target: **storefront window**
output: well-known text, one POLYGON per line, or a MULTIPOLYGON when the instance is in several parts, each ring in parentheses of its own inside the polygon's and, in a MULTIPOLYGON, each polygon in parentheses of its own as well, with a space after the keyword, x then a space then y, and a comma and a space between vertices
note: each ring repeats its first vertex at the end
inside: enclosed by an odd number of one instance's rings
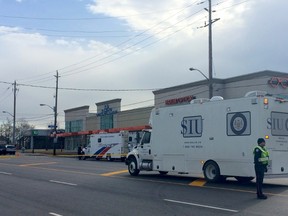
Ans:
POLYGON ((113 128, 113 115, 103 115, 105 116, 101 116, 100 122, 101 121, 100 125, 100 129, 106 129, 113 128))
POLYGON ((65 128, 66 132, 75 132, 82 131, 83 129, 83 120, 77 120, 75 121, 70 121, 65 123, 65 128))

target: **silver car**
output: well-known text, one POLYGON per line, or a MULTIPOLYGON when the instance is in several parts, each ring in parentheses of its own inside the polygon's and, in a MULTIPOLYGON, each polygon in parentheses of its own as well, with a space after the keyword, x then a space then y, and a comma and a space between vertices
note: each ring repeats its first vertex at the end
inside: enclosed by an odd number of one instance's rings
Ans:
POLYGON ((14 145, 8 145, 4 146, 6 147, 6 154, 15 155, 16 149, 14 145))

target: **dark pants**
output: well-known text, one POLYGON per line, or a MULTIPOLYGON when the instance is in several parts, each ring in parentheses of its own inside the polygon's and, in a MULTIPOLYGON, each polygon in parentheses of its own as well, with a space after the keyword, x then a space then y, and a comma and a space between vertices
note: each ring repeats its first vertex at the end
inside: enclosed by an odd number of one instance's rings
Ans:
POLYGON ((78 159, 81 160, 82 159, 82 155, 83 155, 82 151, 78 151, 78 159))
POLYGON ((259 196, 263 195, 262 189, 263 185, 264 173, 266 169, 266 166, 256 166, 255 164, 256 183, 257 191, 257 196, 259 196))

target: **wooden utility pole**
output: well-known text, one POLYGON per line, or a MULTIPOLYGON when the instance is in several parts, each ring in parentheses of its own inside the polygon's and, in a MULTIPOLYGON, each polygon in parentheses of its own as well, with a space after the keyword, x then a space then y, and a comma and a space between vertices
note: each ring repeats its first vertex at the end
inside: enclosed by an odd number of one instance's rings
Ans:
POLYGON ((209 31, 208 35, 209 47, 208 55, 209 55, 209 88, 209 98, 211 99, 213 96, 213 70, 212 72, 213 67, 212 50, 212 11, 211 0, 209 0, 209 6, 208 10, 209 14, 208 27, 209 31))
POLYGON ((59 80, 58 69, 56 72, 56 88, 55 101, 55 105, 53 110, 54 112, 54 130, 53 135, 54 133, 53 140, 53 155, 56 155, 56 151, 57 137, 57 113, 58 97, 58 78, 59 80))
POLYGON ((219 18, 215 18, 217 19, 212 20, 212 12, 216 12, 212 10, 211 0, 208 0, 208 10, 206 7, 205 10, 209 13, 208 20, 208 24, 205 25, 205 27, 208 26, 208 61, 209 79, 209 98, 211 99, 213 96, 213 62, 212 45, 212 24, 217 21, 221 19, 219 18))
POLYGON ((16 86, 16 82, 15 80, 13 84, 14 88, 13 86, 14 98, 13 113, 13 131, 12 140, 12 144, 15 145, 16 143, 15 144, 16 128, 16 93, 17 89, 16 86))

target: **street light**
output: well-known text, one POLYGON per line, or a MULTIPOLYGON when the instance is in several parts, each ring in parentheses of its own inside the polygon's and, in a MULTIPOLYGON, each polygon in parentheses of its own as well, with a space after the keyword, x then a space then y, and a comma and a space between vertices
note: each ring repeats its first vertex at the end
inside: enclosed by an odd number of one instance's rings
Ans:
POLYGON ((55 108, 49 105, 45 104, 40 104, 40 106, 46 106, 53 110, 54 113, 55 109, 55 108))
POLYGON ((16 125, 15 121, 16 123, 15 116, 16 115, 12 115, 10 112, 4 111, 1 112, 6 113, 13 117, 13 130, 12 134, 13 132, 12 139, 12 144, 15 145, 15 136, 16 128, 15 130, 16 126, 16 125))
POLYGON ((54 136, 53 141, 53 155, 56 155, 56 146, 57 140, 56 136, 57 132, 57 112, 56 107, 53 107, 49 105, 45 104, 40 104, 40 106, 46 106, 53 110, 54 114, 54 118, 53 135, 54 136))
POLYGON ((213 96, 213 88, 212 77, 209 79, 203 72, 198 69, 191 67, 193 68, 189 68, 190 71, 197 71, 203 75, 208 82, 209 86, 208 84, 209 88, 209 98, 211 99, 213 96))
POLYGON ((203 73, 201 73, 203 72, 198 69, 194 68, 189 68, 190 71, 194 71, 195 70, 202 74, 205 78, 205 79, 209 81, 209 78, 203 73))

